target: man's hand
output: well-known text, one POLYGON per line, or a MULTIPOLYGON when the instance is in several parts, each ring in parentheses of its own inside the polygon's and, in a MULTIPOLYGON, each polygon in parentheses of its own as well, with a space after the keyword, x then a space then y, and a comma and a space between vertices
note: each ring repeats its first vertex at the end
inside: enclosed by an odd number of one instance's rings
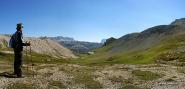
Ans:
POLYGON ((32 44, 30 42, 26 42, 26 46, 30 46, 32 44))
POLYGON ((30 46, 32 44, 28 43, 27 42, 27 46, 30 46))

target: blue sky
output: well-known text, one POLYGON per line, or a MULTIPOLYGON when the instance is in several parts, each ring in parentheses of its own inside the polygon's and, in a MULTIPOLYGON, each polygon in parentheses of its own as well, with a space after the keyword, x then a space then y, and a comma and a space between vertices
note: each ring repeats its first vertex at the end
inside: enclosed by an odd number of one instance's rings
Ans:
POLYGON ((78 40, 84 41, 99 42, 104 38, 114 37, 118 38, 126 34, 134 32, 139 32, 144 30, 147 28, 158 25, 166 24, 170 24, 174 20, 180 18, 185 18, 185 0, 0 0, 0 34, 11 34, 15 32, 16 24, 20 22, 24 23, 24 36, 37 36, 35 37, 44 36, 63 36, 72 37, 78 40))

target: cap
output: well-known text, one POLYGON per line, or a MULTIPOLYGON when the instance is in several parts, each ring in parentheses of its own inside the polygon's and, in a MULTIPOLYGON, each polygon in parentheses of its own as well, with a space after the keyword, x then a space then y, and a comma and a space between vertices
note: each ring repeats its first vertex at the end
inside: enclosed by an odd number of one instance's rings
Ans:
POLYGON ((17 25, 17 29, 22 28, 23 28, 23 24, 22 23, 18 23, 17 25))

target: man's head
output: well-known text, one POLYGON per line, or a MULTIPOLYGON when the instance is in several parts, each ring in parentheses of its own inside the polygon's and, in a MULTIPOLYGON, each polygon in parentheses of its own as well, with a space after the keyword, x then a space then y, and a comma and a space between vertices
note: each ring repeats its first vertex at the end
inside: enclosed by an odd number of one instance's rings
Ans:
POLYGON ((16 28, 18 32, 19 31, 22 31, 23 27, 23 24, 22 23, 18 23, 16 28))

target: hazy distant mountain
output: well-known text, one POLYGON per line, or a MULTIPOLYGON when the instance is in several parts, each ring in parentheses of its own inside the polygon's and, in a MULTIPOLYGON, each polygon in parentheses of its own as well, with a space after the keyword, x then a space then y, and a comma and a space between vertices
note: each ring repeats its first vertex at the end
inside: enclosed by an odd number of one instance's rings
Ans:
POLYGON ((101 47, 103 45, 100 43, 94 43, 90 42, 76 41, 60 41, 59 43, 68 48, 72 50, 77 53, 86 53, 91 50, 101 47))
POLYGON ((76 53, 86 53, 90 51, 91 50, 92 50, 100 47, 104 44, 100 43, 91 42, 77 41, 72 38, 68 37, 57 36, 59 37, 48 37, 48 38, 58 42, 59 43, 65 47, 69 48, 70 49, 76 53))
POLYGON ((102 39, 100 43, 104 44, 105 43, 107 39, 102 39))

